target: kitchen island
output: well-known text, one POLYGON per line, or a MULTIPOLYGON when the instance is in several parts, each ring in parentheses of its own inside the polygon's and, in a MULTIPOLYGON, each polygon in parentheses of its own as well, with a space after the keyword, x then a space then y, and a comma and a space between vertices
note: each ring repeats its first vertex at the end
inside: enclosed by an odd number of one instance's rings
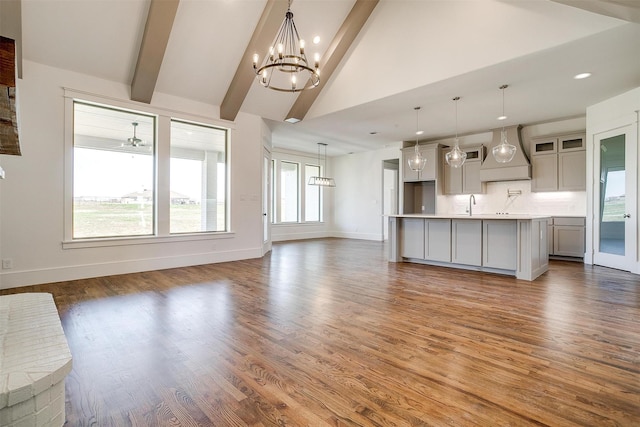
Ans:
POLYGON ((510 214, 446 215, 432 215, 406 214, 388 216, 389 236, 389 262, 411 262, 512 275, 519 279, 532 281, 548 270, 548 257, 547 228, 548 216, 510 214))

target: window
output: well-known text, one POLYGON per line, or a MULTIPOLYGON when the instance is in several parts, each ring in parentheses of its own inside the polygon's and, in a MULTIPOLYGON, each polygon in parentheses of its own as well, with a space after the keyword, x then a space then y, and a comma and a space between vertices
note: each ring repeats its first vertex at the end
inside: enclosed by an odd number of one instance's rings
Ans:
POLYGON ((322 187, 308 184, 310 176, 322 176, 322 170, 320 166, 309 161, 309 157, 303 155, 273 151, 271 179, 273 183, 271 187, 272 213, 272 224, 317 224, 324 221, 322 213, 325 194, 322 187))
POLYGON ((280 198, 279 209, 281 222, 298 222, 298 182, 299 178, 298 173, 298 164, 290 162, 281 162, 280 171, 280 198))
POLYGON ((320 186, 314 185, 308 185, 309 178, 313 176, 321 176, 320 167, 315 165, 305 165, 305 218, 305 222, 318 222, 321 220, 320 213, 321 202, 320 195, 321 195, 320 186))
POLYGON ((207 231, 224 231, 226 223, 226 170, 226 131, 218 128, 173 120, 171 124, 170 200, 170 233, 189 233, 207 231))
MULTIPOLYGON (((71 214, 65 218, 65 240, 71 244, 89 244, 96 239, 137 237, 166 237, 174 234, 228 232, 228 129, 172 118, 166 115, 147 113, 82 101, 67 97, 68 109, 72 120, 68 120, 68 143, 73 155, 68 158, 67 197, 71 214)), ((183 236, 178 239, 195 238, 183 236)))
POLYGON ((105 237, 153 235, 154 229, 155 193, 154 189, 155 145, 156 120, 153 116, 88 104, 74 102, 73 153, 73 215, 72 235, 74 239, 105 237))

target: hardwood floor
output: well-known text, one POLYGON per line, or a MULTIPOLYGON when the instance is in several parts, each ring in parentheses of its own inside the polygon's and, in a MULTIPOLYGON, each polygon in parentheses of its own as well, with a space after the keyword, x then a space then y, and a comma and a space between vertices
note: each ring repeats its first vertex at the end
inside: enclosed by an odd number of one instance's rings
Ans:
POLYGON ((271 254, 259 259, 50 284, 1 292, 53 292, 73 357, 73 369, 66 381, 66 426, 598 426, 640 426, 640 277, 622 272, 578 263, 553 261, 550 270, 533 283, 490 274, 386 261, 386 248, 379 242, 338 239, 326 239, 275 244, 271 254))

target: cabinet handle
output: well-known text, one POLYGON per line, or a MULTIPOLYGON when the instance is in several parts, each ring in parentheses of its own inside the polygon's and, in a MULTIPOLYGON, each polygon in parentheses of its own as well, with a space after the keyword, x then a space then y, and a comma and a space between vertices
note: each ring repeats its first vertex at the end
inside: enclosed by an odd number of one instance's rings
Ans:
POLYGON ((625 214, 624 213, 623 218, 629 218, 632 216, 629 214, 625 214))

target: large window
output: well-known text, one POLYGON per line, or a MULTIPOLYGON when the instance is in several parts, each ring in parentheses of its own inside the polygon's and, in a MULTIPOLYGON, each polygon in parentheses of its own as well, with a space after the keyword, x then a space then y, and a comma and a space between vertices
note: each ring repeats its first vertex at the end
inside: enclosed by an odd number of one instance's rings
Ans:
POLYGON ((170 203, 170 233, 188 233, 206 231, 224 231, 226 223, 226 209, 225 205, 226 195, 226 131, 218 128, 173 120, 171 126, 170 203))
POLYGON ((84 238, 151 235, 154 231, 155 181, 155 140, 156 118, 152 116, 77 102, 74 105, 73 192, 73 239, 84 238))
POLYGON ((179 120, 166 116, 139 112, 74 100, 73 105, 72 207, 71 232, 66 235, 73 239, 155 236, 208 232, 223 232, 228 230, 227 198, 227 153, 228 130, 211 126, 179 120))
POLYGON ((275 157, 272 161, 272 198, 272 224, 305 224, 322 222, 323 191, 322 187, 308 184, 310 176, 322 176, 322 170, 320 166, 312 163, 307 163, 308 159, 304 156, 288 153, 274 152, 275 157))
POLYGON ((308 185, 309 178, 315 176, 321 176, 320 167, 316 165, 305 165, 305 222, 319 222, 321 219, 320 213, 321 201, 320 196, 321 194, 320 187, 316 185, 308 185))
POLYGON ((299 166, 297 163, 287 162, 281 162, 280 171, 280 198, 279 209, 281 222, 298 222, 298 182, 299 178, 298 171, 299 166))

